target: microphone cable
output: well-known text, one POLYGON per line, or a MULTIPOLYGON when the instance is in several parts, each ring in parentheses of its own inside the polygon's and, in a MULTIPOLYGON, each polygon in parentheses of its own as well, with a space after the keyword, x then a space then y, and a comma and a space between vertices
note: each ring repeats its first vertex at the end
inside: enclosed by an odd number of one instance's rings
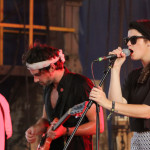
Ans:
POLYGON ((93 68, 94 61, 92 61, 91 66, 91 70, 93 81, 94 86, 96 86, 95 78, 93 68))

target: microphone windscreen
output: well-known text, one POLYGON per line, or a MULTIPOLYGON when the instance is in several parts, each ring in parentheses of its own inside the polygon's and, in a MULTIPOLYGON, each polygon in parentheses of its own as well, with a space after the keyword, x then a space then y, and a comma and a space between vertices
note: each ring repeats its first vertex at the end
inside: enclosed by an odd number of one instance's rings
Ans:
POLYGON ((123 49, 122 52, 127 56, 129 56, 131 52, 130 51, 129 49, 123 49))

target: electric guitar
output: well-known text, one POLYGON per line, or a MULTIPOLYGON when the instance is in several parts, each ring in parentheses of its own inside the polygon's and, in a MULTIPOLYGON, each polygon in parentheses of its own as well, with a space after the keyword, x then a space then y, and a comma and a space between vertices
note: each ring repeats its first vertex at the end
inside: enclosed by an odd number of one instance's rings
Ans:
MULTIPOLYGON (((68 110, 59 120, 56 118, 53 120, 57 122, 52 128, 51 130, 55 131, 59 126, 64 124, 69 118, 71 116, 73 116, 80 117, 84 111, 86 107, 86 106, 88 103, 86 100, 85 102, 78 104, 68 110)), ((50 145, 52 141, 52 139, 51 138, 47 136, 47 132, 44 134, 43 134, 40 142, 37 148, 37 150, 48 150, 50 149, 50 145)), ((47 131, 51 128, 51 124, 47 129, 47 131)))

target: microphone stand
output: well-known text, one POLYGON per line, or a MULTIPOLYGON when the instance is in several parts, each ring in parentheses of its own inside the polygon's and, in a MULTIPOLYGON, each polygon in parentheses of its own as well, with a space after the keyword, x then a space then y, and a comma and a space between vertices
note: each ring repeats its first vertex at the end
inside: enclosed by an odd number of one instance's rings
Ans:
MULTIPOLYGON (((78 128, 84 117, 88 110, 94 102, 96 105, 96 110, 98 113, 96 121, 96 150, 100 149, 99 148, 99 132, 100 134, 99 129, 99 121, 98 123, 99 117, 98 119, 99 115, 99 105, 91 100, 90 99, 86 107, 86 108, 81 117, 77 123, 77 124, 74 130, 70 136, 66 144, 67 145, 65 145, 63 150, 67 150, 68 147, 70 143, 78 128)), ((99 86, 101 87, 104 82, 106 78, 114 63, 115 59, 113 60, 111 60, 108 67, 106 71, 104 71, 104 74, 101 80, 100 81, 99 86)))

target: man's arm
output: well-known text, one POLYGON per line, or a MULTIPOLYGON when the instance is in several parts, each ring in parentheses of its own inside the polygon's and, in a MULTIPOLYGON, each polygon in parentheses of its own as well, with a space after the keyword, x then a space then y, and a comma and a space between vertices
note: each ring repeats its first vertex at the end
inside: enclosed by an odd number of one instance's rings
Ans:
MULTIPOLYGON (((87 110, 86 116, 88 119, 90 121, 84 124, 80 125, 75 134, 75 135, 82 136, 91 135, 96 134, 96 108, 94 103, 88 111, 87 110)), ((50 130, 48 132, 49 137, 53 139, 55 139, 61 136, 70 135, 72 134, 75 128, 76 127, 69 127, 68 129, 70 130, 68 131, 67 132, 67 127, 66 129, 62 124, 59 128, 54 131, 50 130)), ((101 132, 105 131, 104 130, 104 126, 103 113, 101 106, 100 108, 100 117, 103 117, 99 119, 101 119, 100 133, 101 132)))
MULTIPOLYGON (((86 116, 88 120, 88 122, 81 125, 79 127, 75 134, 76 135, 91 135, 96 134, 96 106, 93 102, 93 104, 89 110, 87 111, 86 116)), ((81 85, 79 89, 78 87, 78 92, 82 94, 80 98, 81 100, 82 98, 82 101, 89 99, 89 94, 91 90, 92 87, 94 86, 90 79, 86 78, 83 78, 86 80, 81 80, 85 82, 81 82, 81 85)), ((99 117, 100 121, 100 132, 103 132, 104 130, 104 121, 103 110, 100 106, 100 114, 99 112, 100 119, 99 117)), ((75 128, 76 127, 70 127, 69 130, 69 135, 71 135, 75 128)))
POLYGON ((49 125, 46 114, 45 109, 45 104, 43 107, 43 115, 42 116, 34 125, 27 129, 27 131, 25 133, 26 138, 29 143, 34 143, 36 140, 37 135, 40 135, 44 133, 45 131, 46 133, 46 130, 49 125))
MULTIPOLYGON (((75 135, 80 135, 78 136, 85 135, 91 135, 96 134, 96 107, 94 103, 88 111, 87 110, 86 117, 88 118, 89 122, 86 123, 79 126, 78 130, 76 131, 75 135)), ((100 121, 101 119, 100 123, 101 121, 100 128, 100 132, 103 132, 104 128, 103 112, 102 108, 100 108, 101 112, 100 110, 100 121)), ((69 133, 67 134, 71 135, 73 131, 75 128, 76 127, 70 127, 69 129, 69 133)))

